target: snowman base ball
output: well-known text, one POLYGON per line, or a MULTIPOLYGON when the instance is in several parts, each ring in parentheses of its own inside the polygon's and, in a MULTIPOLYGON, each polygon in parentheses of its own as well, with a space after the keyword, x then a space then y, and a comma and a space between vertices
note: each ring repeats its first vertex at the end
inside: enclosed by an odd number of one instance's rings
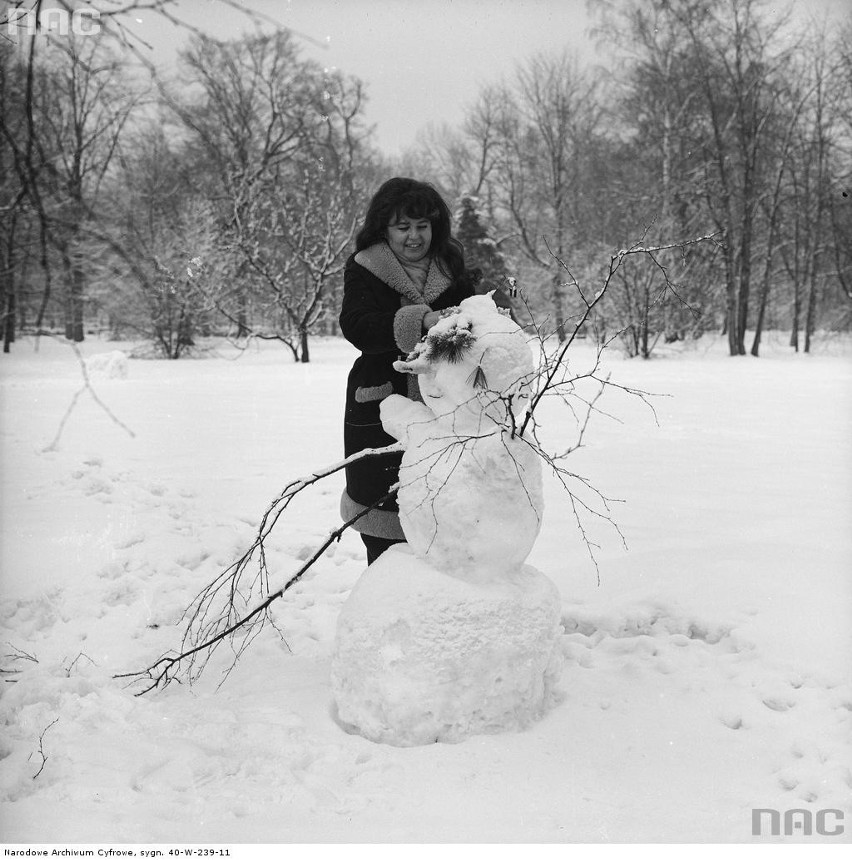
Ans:
POLYGON ((471 735, 521 729, 540 716, 557 700, 556 684, 561 667, 560 628, 561 603, 557 589, 547 577, 529 565, 493 580, 478 583, 445 574, 413 555, 405 544, 392 547, 362 574, 339 617, 332 663, 331 682, 339 721, 350 730, 374 741, 400 746, 460 741, 471 735))

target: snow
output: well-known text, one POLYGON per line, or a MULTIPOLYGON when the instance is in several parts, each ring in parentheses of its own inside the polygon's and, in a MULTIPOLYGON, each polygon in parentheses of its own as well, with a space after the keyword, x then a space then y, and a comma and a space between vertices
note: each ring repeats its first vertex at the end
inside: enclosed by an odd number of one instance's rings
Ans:
POLYGON ((529 565, 483 583, 443 572, 405 546, 391 548, 364 572, 340 613, 331 668, 331 688, 341 724, 372 740, 401 746, 462 741, 473 734, 519 730, 541 716, 556 698, 554 686, 561 667, 559 594, 550 580, 529 565))
MULTIPOLYGON (((45 452, 83 378, 74 352, 56 341, 20 342, 2 361, 2 638, 5 648, 0 759, 0 823, 6 842, 636 842, 848 841, 851 802, 852 498, 852 364, 840 342, 813 356, 791 355, 779 340, 764 342, 764 358, 729 359, 715 340, 639 363, 608 352, 603 363, 615 382, 654 392, 659 427, 644 404, 615 390, 598 405, 618 421, 597 413, 569 466, 610 496, 629 551, 605 522, 588 522, 588 536, 599 544, 596 570, 578 533, 564 489, 545 473, 545 517, 529 562, 557 584, 563 603, 561 701, 524 730, 401 749, 347 733, 331 713, 330 665, 335 626, 343 603, 363 572, 363 546, 347 533, 299 584, 273 605, 276 623, 255 640, 219 687, 232 656, 222 648, 199 681, 140 696, 113 675, 142 668, 181 641, 180 613, 206 584, 248 546, 266 506, 290 479, 340 459, 344 381, 355 352, 341 340, 316 341, 304 367, 268 345, 239 355, 225 346, 196 361, 131 361, 128 376, 92 378, 98 396, 136 435, 132 438, 87 395, 80 396, 55 449, 45 452), (847 831, 841 836, 751 837, 751 809, 845 809, 847 831)), ((338 474, 299 496, 269 539, 268 562, 283 582, 336 525, 342 479, 338 474)), ((542 432, 558 439, 564 416, 542 409, 542 432)), ((133 346, 94 341, 82 345, 86 356, 133 346)), ((591 346, 577 344, 576 361, 591 360, 591 346)))
POLYGON ((102 375, 108 378, 126 378, 129 371, 129 363, 127 354, 120 350, 94 354, 85 360, 86 373, 91 377, 96 377, 102 375))

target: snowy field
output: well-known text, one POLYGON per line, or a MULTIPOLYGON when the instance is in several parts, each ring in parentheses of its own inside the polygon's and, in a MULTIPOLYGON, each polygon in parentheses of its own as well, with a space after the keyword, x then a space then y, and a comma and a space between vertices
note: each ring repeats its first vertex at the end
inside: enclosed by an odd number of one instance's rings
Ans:
MULTIPOLYGON (((647 362, 624 360, 613 350, 604 359, 613 381, 653 392, 659 426, 644 404, 613 391, 599 405, 613 417, 596 416, 570 466, 611 498, 628 550, 613 530, 589 526, 600 546, 597 572, 578 533, 565 492, 548 477, 545 526, 529 561, 556 582, 563 599, 565 665, 560 703, 526 731, 399 749, 347 734, 333 719, 329 694, 329 658, 338 611, 364 567, 358 536, 348 533, 274 609, 283 640, 271 628, 255 641, 220 688, 225 651, 195 686, 175 684, 140 698, 113 674, 140 669, 180 641, 182 611, 201 588, 246 548, 267 505, 288 480, 340 459, 344 380, 355 351, 341 340, 317 341, 311 365, 295 365, 283 349, 268 346, 239 355, 224 345, 203 360, 130 361, 127 379, 93 371, 92 382, 103 401, 136 435, 132 438, 83 393, 53 450, 48 451, 82 375, 72 350, 56 341, 20 342, 2 361, 2 713, 0 823, 5 843, 576 842, 767 842, 751 835, 752 808, 843 810, 844 835, 777 837, 774 841, 849 841, 852 830, 852 444, 852 360, 839 341, 810 356, 790 355, 780 335, 760 360, 727 358, 723 343, 709 340, 647 362)), ((269 565, 282 582, 338 522, 339 475, 298 499, 269 541, 269 565)), ((561 413, 542 412, 546 435, 559 439, 561 413)), ((82 350, 88 355, 128 346, 92 340, 82 350)), ((590 347, 580 344, 576 361, 589 361, 590 347)))

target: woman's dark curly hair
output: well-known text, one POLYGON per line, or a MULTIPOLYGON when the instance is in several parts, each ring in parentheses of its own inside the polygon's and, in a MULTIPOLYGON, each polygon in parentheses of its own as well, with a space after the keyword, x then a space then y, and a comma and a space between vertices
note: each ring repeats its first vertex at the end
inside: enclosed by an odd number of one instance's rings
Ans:
POLYGON ((451 235, 451 217, 448 207, 436 189, 429 184, 405 177, 396 177, 384 182, 373 197, 368 207, 364 222, 356 237, 356 250, 360 251, 372 245, 386 240, 387 226, 403 217, 429 220, 432 228, 430 255, 434 257, 446 274, 455 282, 470 280, 475 284, 476 274, 465 270, 463 245, 451 235))

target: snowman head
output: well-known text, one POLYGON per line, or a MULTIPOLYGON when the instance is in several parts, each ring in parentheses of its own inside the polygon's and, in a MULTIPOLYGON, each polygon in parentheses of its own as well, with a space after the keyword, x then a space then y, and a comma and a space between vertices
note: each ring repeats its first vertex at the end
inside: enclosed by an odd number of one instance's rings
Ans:
POLYGON ((451 309, 429 332, 406 360, 393 363, 396 370, 418 375, 419 388, 425 404, 439 417, 452 417, 453 424, 476 422, 483 430, 482 419, 508 427, 526 408, 534 375, 534 364, 531 351, 519 326, 497 308, 489 294, 465 299, 458 308, 451 309))

